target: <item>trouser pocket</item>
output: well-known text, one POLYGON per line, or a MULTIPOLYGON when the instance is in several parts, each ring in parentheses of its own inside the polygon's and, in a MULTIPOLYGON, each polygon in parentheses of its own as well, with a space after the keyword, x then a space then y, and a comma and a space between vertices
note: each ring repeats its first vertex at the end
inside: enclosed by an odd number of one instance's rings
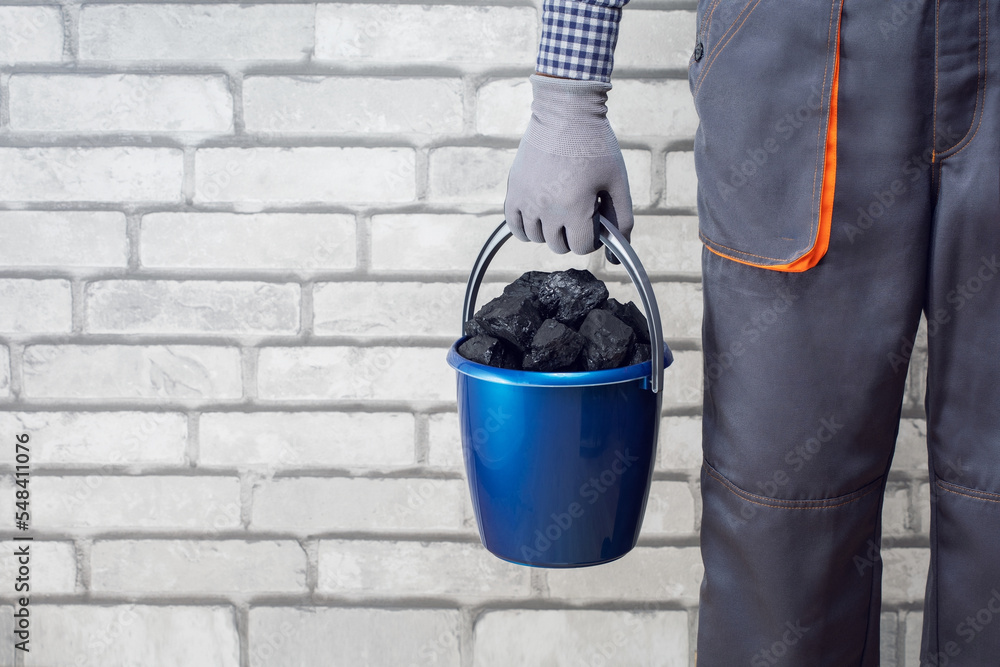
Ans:
POLYGON ((687 73, 699 121, 694 144, 700 236, 710 250, 736 261, 778 271, 803 271, 816 265, 826 252, 829 241, 836 171, 837 121, 836 106, 839 75, 840 17, 843 0, 788 2, 780 0, 700 0, 699 5, 699 38, 687 73))

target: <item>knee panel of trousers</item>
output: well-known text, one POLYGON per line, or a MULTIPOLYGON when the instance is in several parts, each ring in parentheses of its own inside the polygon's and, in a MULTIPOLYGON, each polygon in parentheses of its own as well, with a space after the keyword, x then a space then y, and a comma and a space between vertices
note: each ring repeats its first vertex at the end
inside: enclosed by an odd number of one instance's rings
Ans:
POLYGON ((713 481, 744 502, 774 509, 822 509, 848 504, 871 494, 880 492, 884 482, 884 474, 854 487, 848 492, 831 494, 821 486, 810 486, 798 480, 793 484, 787 472, 780 469, 770 476, 766 475, 749 484, 745 481, 739 485, 706 460, 703 461, 702 471, 703 483, 709 483, 713 481))

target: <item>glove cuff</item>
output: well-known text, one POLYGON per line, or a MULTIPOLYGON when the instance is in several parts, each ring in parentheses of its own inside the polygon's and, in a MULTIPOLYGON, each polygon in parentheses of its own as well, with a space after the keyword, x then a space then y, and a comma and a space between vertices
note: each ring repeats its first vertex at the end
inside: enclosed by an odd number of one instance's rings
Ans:
POLYGON ((563 79, 533 74, 529 76, 533 92, 532 115, 523 139, 541 150, 551 154, 567 156, 595 156, 614 155, 620 151, 616 137, 606 117, 607 109, 607 93, 612 87, 610 83, 591 80, 563 79))

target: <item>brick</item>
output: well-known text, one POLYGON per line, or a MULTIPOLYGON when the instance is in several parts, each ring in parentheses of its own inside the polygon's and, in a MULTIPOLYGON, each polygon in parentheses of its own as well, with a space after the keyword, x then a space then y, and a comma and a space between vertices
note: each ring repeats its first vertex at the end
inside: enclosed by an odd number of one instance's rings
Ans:
POLYGON ((626 168, 633 207, 639 207, 648 206, 651 202, 651 153, 645 150, 623 149, 622 153, 626 168))
MULTIPOLYGON (((472 203, 502 205, 506 196, 508 175, 517 150, 482 147, 462 147, 448 146, 431 150, 429 160, 429 197, 432 201, 472 203)), ((650 204, 650 155, 649 151, 624 149, 623 154, 634 206, 644 206, 650 204)))
POLYGON ((703 359, 700 351, 673 351, 674 362, 664 371, 664 383, 662 404, 664 408, 684 406, 700 406, 702 401, 702 383, 703 359))
POLYGON ((698 236, 698 219, 694 216, 641 216, 636 216, 635 226, 631 236, 631 242, 647 271, 700 275, 702 244, 698 236))
POLYGON ((238 398, 242 395, 240 352, 234 348, 180 345, 145 346, 133 345, 32 345, 25 348, 23 366, 24 394, 31 397, 116 398, 238 398))
POLYGON ((921 602, 924 598, 929 561, 929 549, 921 548, 895 548, 887 549, 883 547, 881 551, 881 556, 883 563, 883 582, 884 600, 889 604, 921 602))
POLYGON ((102 75, 16 74, 10 78, 10 127, 16 131, 121 132, 231 132, 233 128, 233 104, 226 77, 218 75, 192 76, 117 74, 102 75))
POLYGON ((633 70, 682 70, 686 72, 689 59, 693 51, 697 29, 695 11, 638 11, 629 6, 622 14, 617 45, 614 54, 614 69, 616 73, 633 70))
POLYGON ((925 419, 901 419, 892 465, 894 469, 926 473, 928 469, 927 434, 927 424, 925 419))
POLYGON ((504 667, 510 665, 541 667, 545 665, 646 665, 658 667, 687 667, 689 659, 687 612, 681 611, 657 611, 642 613, 623 611, 577 610, 511 610, 486 611, 477 619, 474 630, 474 667, 504 667))
POLYGON ((663 337, 668 339, 685 338, 700 340, 703 314, 702 287, 700 283, 692 283, 654 282, 653 287, 660 316, 663 337))
POLYGON ((923 483, 918 486, 917 501, 917 506, 914 510, 919 522, 918 529, 922 535, 929 535, 931 521, 932 505, 931 488, 929 483, 923 483))
POLYGON ((0 63, 11 64, 26 62, 57 62, 62 60, 63 42, 63 29, 61 12, 58 6, 0 6, 0 63))
POLYGON ((239 667, 239 647, 235 610, 228 606, 200 606, 116 604, 111 605, 79 604, 32 604, 31 652, 22 654, 25 667, 49 667, 53 665, 72 665, 76 667, 129 667, 135 665, 184 665, 188 667, 239 667))
POLYGON ((195 153, 195 202, 287 203, 332 202, 376 202, 380 204, 413 200, 415 196, 415 151, 409 148, 365 147, 255 147, 251 148, 202 148, 195 153))
POLYGON ((547 576, 550 597, 569 601, 586 600, 669 600, 692 604, 697 602, 701 580, 704 572, 699 549, 695 547, 637 547, 623 557, 597 568, 569 568, 548 571, 547 576))
POLYGON ((150 281, 108 280, 89 283, 86 289, 87 313, 85 331, 93 333, 250 333, 265 334, 296 333, 299 328, 300 290, 298 284, 253 282, 179 281, 162 280, 150 281))
POLYGON ((429 152, 429 185, 428 196, 433 201, 483 203, 501 205, 505 197, 508 174, 516 152, 512 149, 502 149, 482 147, 447 146, 433 149, 429 152))
POLYGON ((408 413, 342 413, 323 411, 319 412, 203 413, 199 419, 199 464, 243 467, 248 465, 263 464, 279 468, 358 466, 400 466, 414 464, 414 418, 408 413))
MULTIPOLYGON (((12 591, 15 579, 18 575, 18 569, 21 565, 14 553, 18 545, 29 545, 29 584, 31 593, 74 593, 76 589, 76 559, 74 544, 68 541, 46 541, 34 540, 30 542, 10 542, 7 548, 0 552, 0 580, 5 581, 12 591)), ((29 645, 34 649, 34 641, 29 645)))
POLYGON ((686 482, 670 481, 654 481, 651 485, 640 536, 655 535, 687 535, 695 532, 694 513, 694 498, 686 482))
POLYGON ((671 416, 662 418, 658 438, 658 470, 689 470, 700 469, 703 460, 702 447, 702 422, 700 417, 680 416, 671 416))
POLYGON ((909 516, 909 497, 908 490, 905 486, 898 488, 888 488, 885 493, 883 504, 883 535, 890 536, 898 536, 907 534, 912 526, 909 516))
POLYGON ((155 201, 180 202, 183 171, 183 152, 177 148, 117 147, 64 147, 0 148, 0 160, 6 167, 0 174, 0 189, 8 201, 155 201))
MULTIPOLYGON (((432 214, 379 214, 371 217, 371 250, 372 268, 381 271, 423 271, 427 272, 454 271, 467 275, 479 251, 492 232, 504 220, 502 215, 432 214)), ((560 270, 568 268, 587 268, 593 255, 579 256, 571 253, 556 255, 544 244, 520 242, 512 237, 500 250, 489 267, 489 272, 510 271, 517 275, 526 270, 560 270)))
POLYGON ((369 347, 361 348, 338 346, 334 347, 269 347, 261 349, 258 361, 258 397, 268 399, 371 399, 394 400, 455 400, 455 381, 453 371, 444 361, 445 347, 369 347))
POLYGON ((314 330, 317 334, 408 337, 413 336, 453 335, 457 338, 460 333, 460 321, 466 287, 465 283, 371 282, 316 283, 313 294, 314 330), (450 312, 452 317, 442 316, 450 312))
POLYGON ((666 206, 696 209, 697 205, 697 176, 694 164, 693 151, 671 151, 666 154, 665 161, 665 175, 666 181, 664 202, 666 206))
POLYGON ((674 79, 658 81, 619 79, 608 93, 608 117, 614 130, 620 136, 651 136, 671 138, 693 138, 698 122, 687 80, 674 79))
POLYGON ((513 79, 501 79, 489 81, 480 87, 477 93, 476 114, 476 127, 479 133, 486 135, 498 135, 519 136, 523 135, 531 115, 532 90, 530 82, 527 77, 513 79))
POLYGON ((495 66, 499 64, 533 65, 538 47, 538 16, 534 7, 471 6, 446 5, 353 4, 330 3, 318 5, 316 11, 316 60, 380 62, 460 62, 465 65, 479 63, 495 66))
POLYGON ((8 396, 10 392, 10 367, 9 348, 0 344, 0 396, 8 396))
MULTIPOLYGON (((928 362, 927 349, 914 348, 907 371, 906 382, 906 394, 904 398, 904 405, 916 408, 923 408, 925 403, 928 362)), ((904 372, 901 367, 898 372, 904 372)))
MULTIPOLYGON (((30 436, 31 464, 108 465, 161 463, 180 465, 184 463, 187 435, 187 421, 185 415, 178 413, 145 412, 0 412, 0 433, 26 433, 30 436)), ((14 464, 14 451, 12 447, 0 456, 0 463, 14 464)))
POLYGON ((304 592, 306 588, 306 555, 299 543, 290 540, 250 541, 234 540, 98 540, 91 547, 91 589, 95 591, 122 592, 158 592, 207 594, 222 593, 304 592))
POLYGON ((144 215, 140 224, 140 264, 145 267, 216 269, 298 269, 315 270, 348 269, 356 267, 356 225, 354 216, 345 214, 293 213, 161 212, 144 215))
POLYGON ((298 76, 294 77, 253 76, 245 78, 243 86, 245 124, 248 132, 295 133, 394 133, 442 134, 462 132, 463 124, 462 84, 459 79, 416 77, 399 78, 298 76))
POLYGON ((324 540, 319 543, 318 566, 318 590, 334 594, 380 595, 390 597, 413 596, 428 596, 527 597, 530 593, 530 574, 527 568, 512 564, 495 557, 479 543, 429 542, 359 540, 324 540))
POLYGON ((437 467, 454 468, 461 468, 465 465, 460 434, 458 417, 457 413, 436 413, 428 416, 429 465, 437 467))
MULTIPOLYGON (((14 628, 13 619, 14 608, 11 606, 0 606, 0 631, 7 637, 13 637, 14 628)), ((0 661, 5 665, 14 665, 14 641, 0 643, 0 661)))
POLYGON ((897 614, 893 612, 882 612, 880 618, 880 667, 905 667, 899 659, 897 648, 899 623, 897 614))
POLYGON ((183 529, 216 530, 240 528, 240 484, 236 477, 191 477, 147 475, 139 476, 115 476, 102 473, 84 476, 63 476, 35 475, 32 480, 33 528, 41 531, 127 528, 142 529, 183 529))
POLYGON ((126 267, 128 262, 128 250, 125 217, 121 212, 103 211, 0 211, 0 264, 7 266, 47 266, 63 268, 80 266, 101 267, 126 267))
POLYGON ((262 483, 254 489, 251 528, 257 530, 271 530, 319 532, 342 530, 382 531, 389 530, 436 530, 465 531, 472 526, 467 487, 463 480, 404 478, 383 479, 371 478, 278 478, 262 483))
POLYGON ((209 5, 170 4, 113 4, 109 5, 85 5, 80 12, 80 60, 166 61, 189 60, 200 61, 257 60, 303 60, 313 44, 313 7, 306 5, 283 4, 247 5, 227 4, 209 5))
POLYGON ((398 610, 367 608, 308 608, 252 607, 249 612, 249 667, 296 667, 302 665, 330 664, 331 656, 335 656, 337 665, 391 665, 432 664, 436 667, 459 667, 460 614, 457 610, 414 609, 398 610))
POLYGON ((65 280, 0 279, 0 332, 21 333, 65 333, 71 331, 72 326, 71 313, 71 290, 69 281, 65 280))

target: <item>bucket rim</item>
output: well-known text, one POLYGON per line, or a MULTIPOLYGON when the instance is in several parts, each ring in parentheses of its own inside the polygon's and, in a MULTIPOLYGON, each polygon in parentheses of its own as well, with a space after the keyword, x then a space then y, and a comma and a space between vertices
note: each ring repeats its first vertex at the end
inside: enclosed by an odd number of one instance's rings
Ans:
MULTIPOLYGON (((633 381, 641 379, 650 380, 652 369, 652 361, 648 360, 641 363, 618 368, 594 371, 556 372, 525 371, 499 368, 478 363, 465 358, 458 351, 458 347, 472 336, 465 335, 455 341, 448 351, 447 360, 450 366, 458 372, 471 377, 497 383, 522 386, 560 386, 573 387, 607 385, 633 381)), ((668 346, 664 342, 664 368, 672 364, 673 358, 668 346)))

